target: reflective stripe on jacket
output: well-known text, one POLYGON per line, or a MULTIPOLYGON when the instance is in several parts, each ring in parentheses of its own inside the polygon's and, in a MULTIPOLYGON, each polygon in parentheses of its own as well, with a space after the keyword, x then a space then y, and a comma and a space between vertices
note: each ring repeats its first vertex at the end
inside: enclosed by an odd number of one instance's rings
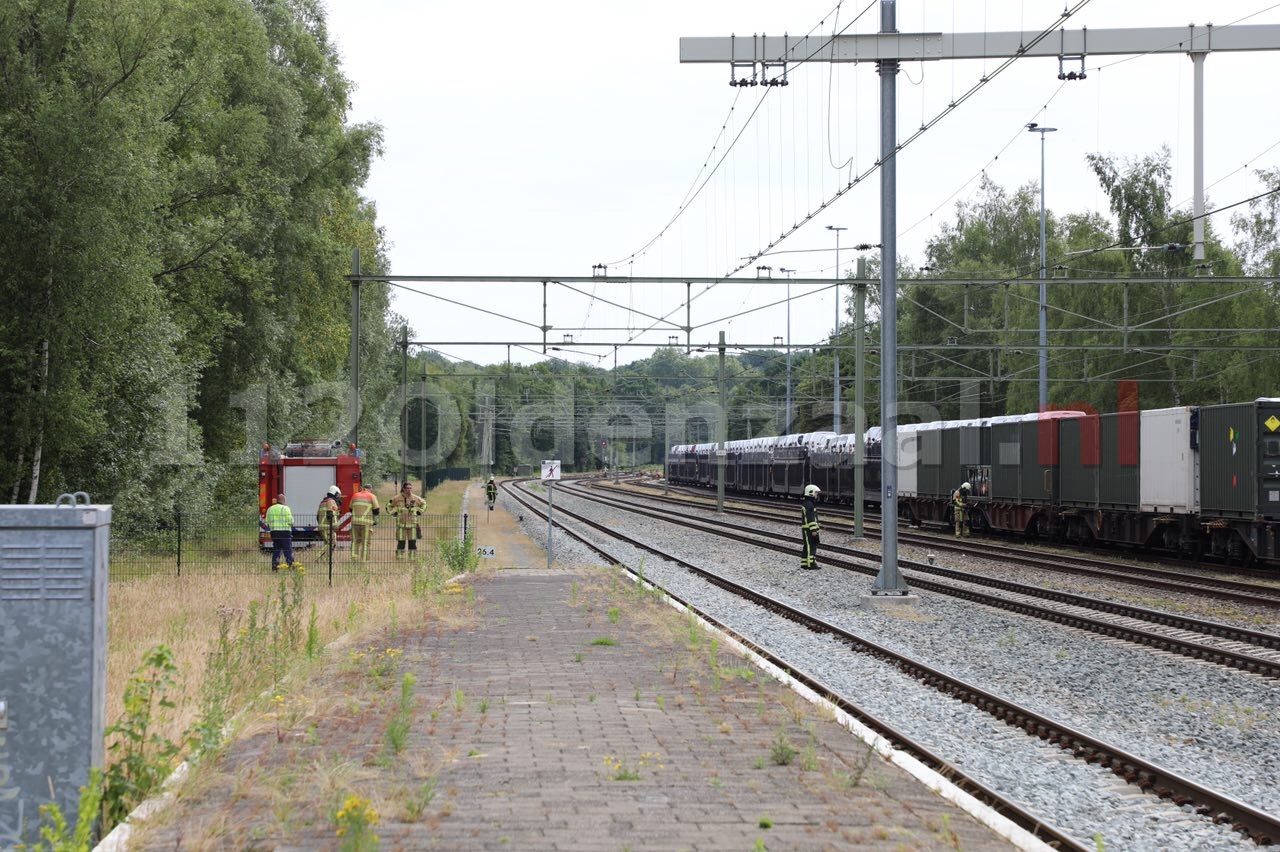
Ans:
POLYGON ((802 529, 813 532, 818 532, 820 528, 816 513, 816 506, 811 498, 806 498, 803 503, 802 510, 802 529))
POLYGON ((417 518, 421 515, 426 502, 416 495, 410 497, 407 506, 402 494, 397 496, 389 503, 389 511, 397 520, 397 526, 403 528, 414 528, 417 523, 417 518))
POLYGON ((317 514, 317 524, 323 529, 336 528, 340 509, 338 503, 331 497, 326 497, 320 502, 317 514))
POLYGON ((363 488, 352 497, 350 508, 353 524, 360 525, 371 525, 373 520, 373 510, 378 507, 375 495, 363 488))

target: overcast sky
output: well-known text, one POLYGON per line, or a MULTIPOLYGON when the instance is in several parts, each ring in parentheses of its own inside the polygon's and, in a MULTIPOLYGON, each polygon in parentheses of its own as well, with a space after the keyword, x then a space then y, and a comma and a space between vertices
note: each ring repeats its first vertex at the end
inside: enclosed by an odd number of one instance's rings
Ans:
MULTIPOLYGON (((853 243, 880 243, 878 171, 832 202, 847 181, 873 168, 879 147, 879 78, 874 65, 812 63, 788 69, 788 87, 730 87, 728 66, 679 63, 681 36, 822 35, 879 31, 880 2, 835 5, 831 0, 647 0, 635 3, 577 0, 327 0, 331 36, 355 85, 350 120, 381 123, 386 147, 365 190, 388 237, 393 275, 591 276, 594 264, 607 264, 609 276, 722 276, 747 267, 709 290, 694 286, 692 344, 713 344, 722 330, 731 346, 765 345, 788 334, 785 306, 786 286, 757 284, 755 265, 794 269, 796 279, 836 277, 835 237, 826 225, 842 226, 840 269, 854 269, 853 243), (813 214, 811 219, 759 261, 744 261, 813 214)), ((925 246, 962 200, 973 198, 982 172, 1009 191, 1040 180, 1040 136, 1026 131, 1028 121, 1059 128, 1045 139, 1046 203, 1051 213, 1107 212, 1107 201, 1084 160, 1090 152, 1135 159, 1170 147, 1175 201, 1190 207, 1192 191, 1192 61, 1184 54, 1085 58, 1086 80, 1060 82, 1058 59, 1022 59, 1000 73, 901 153, 898 169, 898 248, 903 259, 922 264, 925 246)), ((1280 167, 1280 110, 1275 109, 1280 53, 1213 53, 1206 62, 1205 178, 1210 206, 1227 207, 1262 190, 1253 170, 1280 167)), ((448 357, 485 363, 542 361, 543 286, 536 284, 410 285, 396 292, 394 308, 410 322, 412 339, 431 342, 448 357), (457 306, 414 290, 477 306, 490 314, 457 306)), ((547 341, 561 358, 607 367, 622 363, 650 354, 637 344, 665 345, 685 322, 685 288, 613 281, 575 289, 547 286, 547 341)), ((1066 23, 1067 29, 1280 23, 1280 3, 1236 0, 1093 0, 1066 23)), ((1057 22, 1065 0, 923 0, 896 3, 899 32, 1039 31, 1057 22)), ((930 122, 1002 63, 987 61, 904 63, 898 78, 898 141, 930 122)), ((825 339, 836 321, 833 290, 794 286, 789 338, 796 347, 825 339)), ((1230 237, 1229 212, 1211 220, 1218 235, 1230 237)))

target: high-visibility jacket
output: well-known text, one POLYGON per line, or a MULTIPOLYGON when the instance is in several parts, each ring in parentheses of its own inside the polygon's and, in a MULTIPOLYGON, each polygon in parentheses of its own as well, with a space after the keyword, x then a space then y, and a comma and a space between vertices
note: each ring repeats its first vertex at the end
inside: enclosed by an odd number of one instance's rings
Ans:
POLYGON ((352 524, 360 526, 367 526, 373 523, 374 514, 381 510, 376 497, 369 489, 362 488, 353 495, 350 506, 352 524))
POLYGON ((327 531, 336 530, 338 523, 338 519, 340 512, 340 507, 337 501, 331 496, 327 496, 320 502, 317 513, 317 524, 321 530, 327 531))
POLYGON ((406 502, 403 494, 398 494, 389 504, 389 511, 397 520, 397 527, 402 528, 414 528, 425 506, 425 501, 417 495, 411 495, 406 502))
POLYGON ((802 530, 817 534, 820 529, 816 511, 816 507, 813 499, 807 497, 803 500, 802 513, 802 530))
POLYGON ((286 504, 276 503, 269 507, 266 513, 265 519, 268 529, 273 532, 284 531, 292 531, 293 523, 293 518, 291 510, 286 504))

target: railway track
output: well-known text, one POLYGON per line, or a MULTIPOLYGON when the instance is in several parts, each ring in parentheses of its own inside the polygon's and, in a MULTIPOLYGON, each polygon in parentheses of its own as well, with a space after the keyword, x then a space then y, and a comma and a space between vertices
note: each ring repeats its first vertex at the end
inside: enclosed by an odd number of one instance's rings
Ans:
MULTIPOLYGON (((1162 798, 1189 805, 1218 822, 1226 822, 1261 845, 1280 841, 1280 819, 1063 723, 856 634, 815 615, 720 574, 668 554, 652 544, 620 533, 613 525, 597 522, 563 506, 556 506, 558 516, 587 526, 599 533, 675 563, 712 584, 819 633, 836 637, 850 649, 880 659, 937 691, 971 705, 1046 742, 1051 743, 1088 762, 1105 767, 1122 779, 1162 798)), ((949 775, 976 785, 981 798, 1041 838, 1061 848, 1089 848, 1045 824, 960 773, 927 748, 922 750, 932 765, 949 775)), ((526 494, 513 495, 526 508, 545 517, 539 501, 526 494)), ((759 647, 759 651, 791 672, 796 667, 759 647)), ((833 692, 815 678, 809 678, 812 687, 827 696, 833 692)), ((597 544, 588 545, 609 560, 620 564, 624 561, 604 552, 597 544)), ((879 730, 887 727, 883 721, 863 718, 864 723, 879 730)), ((842 706, 857 707, 851 701, 832 695, 842 706)), ((911 750, 910 737, 897 740, 911 750)), ((584 538, 561 524, 561 529, 579 538, 584 538)))
MULTIPOLYGON (((899 566, 913 588, 945 594, 1187 657, 1280 679, 1280 636, 1213 621, 976 574, 927 563, 899 558, 899 566)), ((755 526, 742 526, 712 519, 685 518, 679 522, 707 533, 792 555, 796 549, 794 534, 773 533, 755 526)), ((822 552, 824 565, 874 576, 879 572, 881 554, 823 543, 822 552), (832 553, 846 557, 832 559, 832 553)), ((656 520, 671 521, 670 515, 623 500, 591 493, 582 496, 656 520)))
MULTIPOLYGON (((975 541, 956 540, 948 534, 936 535, 899 529, 900 543, 1025 566, 1052 572, 1135 584, 1145 589, 1158 589, 1183 593, 1192 593, 1227 601, 1280 608, 1280 586, 1206 576, 1203 572, 1189 572, 1121 563, 1100 558, 1055 552, 1051 554, 996 543, 986 539, 975 541)), ((781 511, 776 501, 750 501, 751 508, 725 505, 724 513, 728 515, 775 520, 781 523, 792 523, 799 504, 788 507, 791 511, 781 511)), ((693 500, 654 494, 645 497, 679 505, 709 506, 715 503, 700 494, 691 494, 693 500)), ((823 532, 832 531, 853 535, 853 524, 833 520, 829 510, 823 510, 823 532)), ((878 527, 864 525, 864 536, 870 540, 879 540, 878 527)), ((605 482, 598 485, 623 493, 635 493, 634 489, 614 489, 605 482)))

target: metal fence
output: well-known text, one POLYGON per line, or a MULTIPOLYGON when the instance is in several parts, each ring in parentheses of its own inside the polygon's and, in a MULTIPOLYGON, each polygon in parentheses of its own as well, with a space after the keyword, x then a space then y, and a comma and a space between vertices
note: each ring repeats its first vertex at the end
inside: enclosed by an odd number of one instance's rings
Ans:
MULTIPOLYGON (((109 555, 109 581, 121 581, 159 576, 270 574, 273 555, 271 542, 260 542, 260 525, 256 513, 243 518, 208 518, 177 514, 171 522, 153 530, 123 532, 113 529, 109 555)), ((398 551, 397 530, 393 519, 384 517, 372 528, 367 559, 354 558, 349 535, 342 535, 331 545, 316 533, 300 531, 314 526, 314 519, 295 513, 295 524, 300 530, 293 544, 295 561, 301 562, 308 573, 360 576, 401 570, 411 558, 426 559, 436 554, 441 541, 457 542, 465 538, 468 521, 467 514, 423 515, 418 520, 415 550, 398 551)))

